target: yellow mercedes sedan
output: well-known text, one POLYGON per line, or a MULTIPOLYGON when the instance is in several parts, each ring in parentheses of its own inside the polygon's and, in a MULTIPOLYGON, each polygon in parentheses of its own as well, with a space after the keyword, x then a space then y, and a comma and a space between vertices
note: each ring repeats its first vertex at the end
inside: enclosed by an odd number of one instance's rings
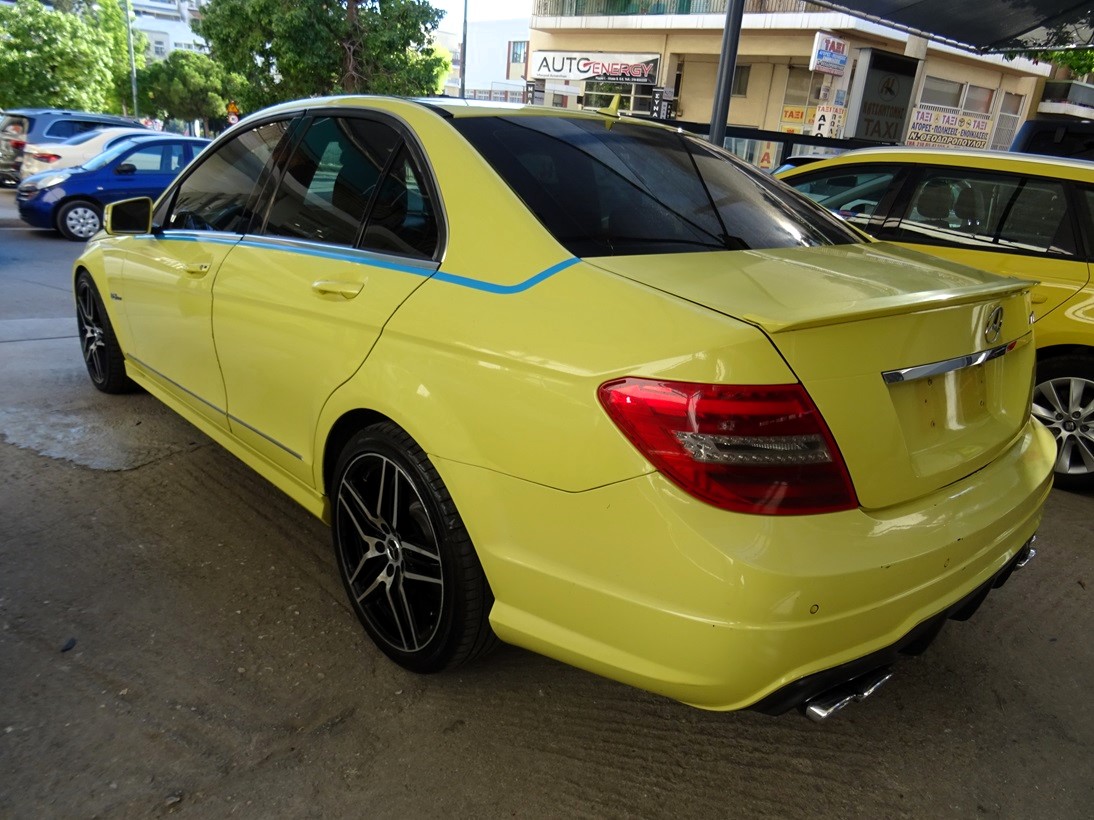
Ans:
POLYGON ((287 103, 249 117, 209 146, 158 200, 116 202, 74 268, 73 283, 85 359, 93 385, 108 393, 147 389, 330 526, 336 560, 352 607, 379 650, 410 671, 433 673, 480 657, 501 640, 699 707, 779 713, 797 707, 818 720, 877 689, 899 655, 922 651, 948 618, 964 619, 1025 560, 1051 485, 1054 439, 1030 414, 1033 365, 1029 285, 864 239, 826 210, 700 140, 677 131, 604 113, 476 105, 458 101, 344 97, 287 103))
POLYGON ((779 174, 784 181, 875 237, 995 273, 1038 282, 1032 291, 1038 365, 1033 411, 1057 440, 1056 486, 1076 490, 1094 490, 1094 288, 1089 271, 1094 258, 1094 162, 1015 153, 892 147, 856 151, 779 174))

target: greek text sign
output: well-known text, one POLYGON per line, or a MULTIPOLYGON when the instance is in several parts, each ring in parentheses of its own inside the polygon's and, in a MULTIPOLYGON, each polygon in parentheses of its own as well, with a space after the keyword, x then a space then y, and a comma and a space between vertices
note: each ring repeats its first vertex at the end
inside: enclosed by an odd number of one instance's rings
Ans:
POLYGON ((905 144, 912 146, 946 146, 979 149, 985 149, 989 145, 992 123, 989 117, 927 110, 917 107, 913 110, 912 123, 905 144))
POLYGON ((815 38, 809 66, 811 71, 841 76, 845 73, 848 57, 848 45, 846 41, 825 32, 817 32, 815 38))

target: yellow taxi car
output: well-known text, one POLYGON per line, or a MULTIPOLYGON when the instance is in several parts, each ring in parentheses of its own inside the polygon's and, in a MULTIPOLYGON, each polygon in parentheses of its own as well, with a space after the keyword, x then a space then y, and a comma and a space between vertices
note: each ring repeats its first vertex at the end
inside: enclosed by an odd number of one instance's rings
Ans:
POLYGON ((948 617, 965 618, 1026 559, 1051 483, 1054 440, 1029 414, 1033 361, 1028 284, 868 242, 822 208, 705 143, 670 129, 599 113, 345 96, 281 105, 251 116, 210 145, 160 199, 115 203, 74 269, 73 284, 89 375, 107 393, 143 386, 331 526, 336 559, 353 609, 381 652, 408 669, 430 673, 480 657, 500 639, 700 707, 780 712, 801 705, 816 719, 877 688, 897 655, 922 650, 948 617))
POLYGON ((1038 364, 1033 413, 1051 430, 1057 441, 1056 486, 1081 490, 1094 489, 1094 288, 1089 279, 1094 253, 1094 163, 1014 153, 902 148, 857 150, 778 175, 781 179, 873 236, 991 272, 1039 282, 1032 292, 1038 364))

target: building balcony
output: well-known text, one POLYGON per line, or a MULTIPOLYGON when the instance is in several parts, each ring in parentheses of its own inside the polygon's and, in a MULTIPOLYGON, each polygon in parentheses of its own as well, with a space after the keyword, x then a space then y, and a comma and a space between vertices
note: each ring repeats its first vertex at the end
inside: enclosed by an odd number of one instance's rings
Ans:
POLYGON ((1054 81, 1046 81, 1041 101, 1038 107, 1038 112, 1046 114, 1062 114, 1079 117, 1090 118, 1094 117, 1094 85, 1077 81, 1054 81))

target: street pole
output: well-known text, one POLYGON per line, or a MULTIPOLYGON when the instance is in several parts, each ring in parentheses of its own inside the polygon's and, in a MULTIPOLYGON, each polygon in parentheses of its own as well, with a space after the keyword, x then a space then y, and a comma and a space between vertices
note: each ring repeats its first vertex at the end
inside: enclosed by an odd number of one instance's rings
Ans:
POLYGON ((468 0, 464 0, 463 7, 462 38, 460 48, 460 78, 459 95, 461 99, 465 98, 466 60, 467 33, 468 23, 467 19, 468 11, 468 0))
POLYGON ((709 138, 712 144, 722 147, 724 143, 732 89, 734 71, 739 43, 745 0, 728 0, 714 100, 712 111, 709 138))
POLYGON ((133 39, 130 6, 129 0, 125 0, 124 9, 126 17, 127 35, 129 57, 131 78, 131 87, 133 106, 133 119, 139 118, 137 95, 137 82, 133 39))

